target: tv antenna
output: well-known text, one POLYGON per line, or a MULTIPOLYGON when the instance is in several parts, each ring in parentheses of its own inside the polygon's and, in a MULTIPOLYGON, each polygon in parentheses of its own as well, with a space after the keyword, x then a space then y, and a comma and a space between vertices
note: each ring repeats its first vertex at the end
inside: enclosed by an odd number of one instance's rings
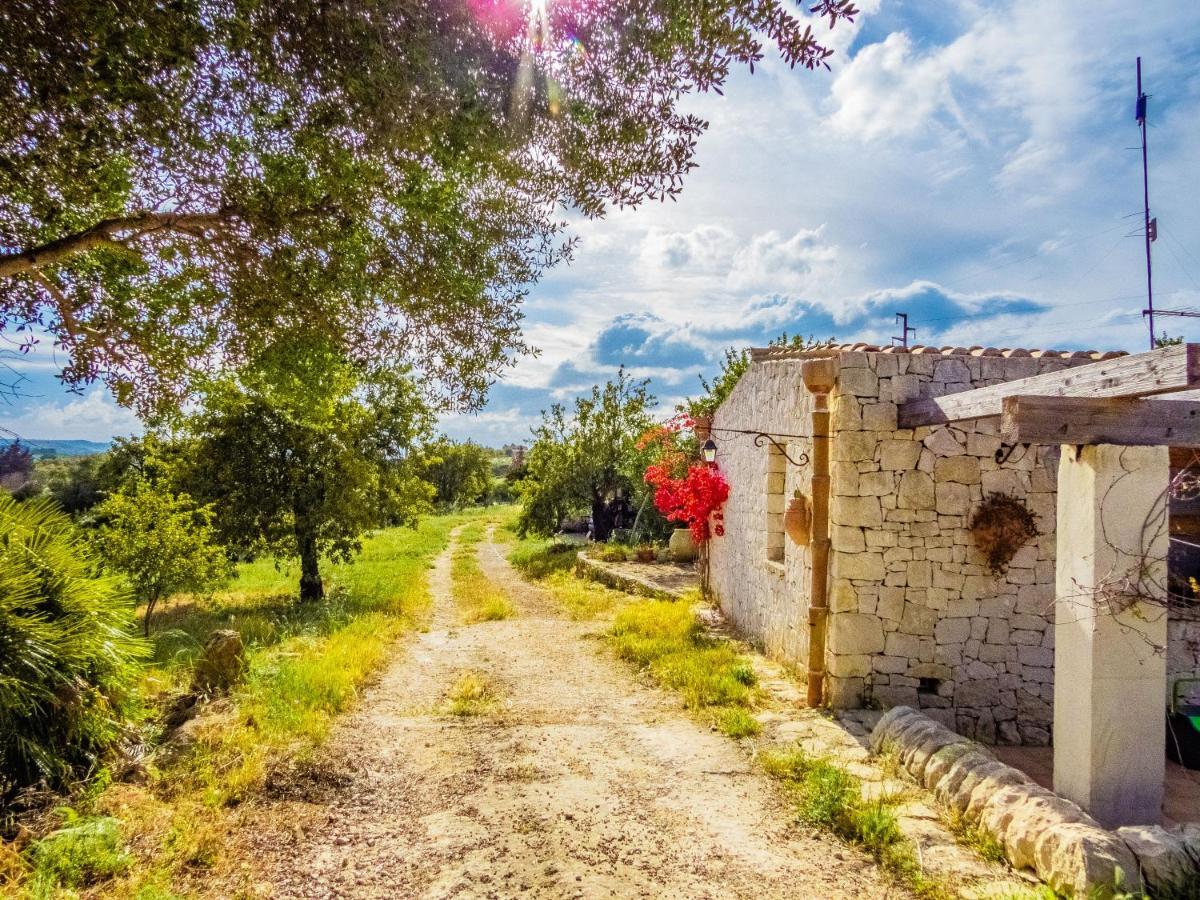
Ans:
POLYGON ((1147 95, 1143 92, 1142 77, 1142 61, 1140 55, 1137 59, 1137 97, 1135 111, 1135 117, 1140 129, 1143 170, 1144 210, 1144 233, 1146 268, 1147 308, 1143 310, 1143 317, 1148 318, 1150 350, 1155 349, 1154 309, 1153 300, 1151 243, 1157 239, 1157 219, 1150 216, 1148 184, 1147 119, 1147 95))
POLYGON ((908 338, 910 334, 915 337, 916 333, 916 329, 908 325, 908 313, 896 313, 895 318, 897 326, 901 329, 901 336, 892 336, 891 340, 894 347, 898 341, 901 347, 908 348, 908 338))

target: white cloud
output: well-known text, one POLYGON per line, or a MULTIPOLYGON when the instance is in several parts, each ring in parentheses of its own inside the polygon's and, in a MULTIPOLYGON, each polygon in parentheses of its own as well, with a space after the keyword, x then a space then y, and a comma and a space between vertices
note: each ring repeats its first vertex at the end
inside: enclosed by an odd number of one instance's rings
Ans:
POLYGON ((679 271, 683 273, 704 273, 722 269, 726 266, 736 245, 735 235, 727 228, 719 225, 703 224, 685 232, 650 229, 642 243, 641 256, 645 264, 679 271))
POLYGON ((142 432, 143 425, 133 412, 117 405, 107 390, 101 387, 93 387, 85 395, 59 403, 46 403, 30 406, 20 415, 6 422, 6 427, 22 436, 33 439, 72 439, 106 441, 116 436, 142 432))
POLYGON ((728 286, 736 290, 762 290, 776 292, 787 292, 812 287, 815 274, 828 269, 837 261, 837 249, 822 240, 823 226, 813 229, 802 229, 787 238, 775 230, 756 235, 736 253, 728 278, 728 286))

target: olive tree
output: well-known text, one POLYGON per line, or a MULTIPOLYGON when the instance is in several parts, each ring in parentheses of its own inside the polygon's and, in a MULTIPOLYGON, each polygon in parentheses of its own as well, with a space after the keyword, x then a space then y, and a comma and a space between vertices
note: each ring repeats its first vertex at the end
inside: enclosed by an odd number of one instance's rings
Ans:
POLYGON ((522 506, 518 527, 524 532, 549 533, 555 530, 564 517, 585 509, 592 517, 593 538, 607 541, 622 511, 638 493, 645 491, 643 479, 647 456, 638 439, 654 424, 650 411, 656 400, 647 390, 648 381, 635 381, 621 368, 615 380, 593 388, 589 396, 577 398, 571 413, 559 403, 543 414, 543 422, 534 429, 534 441, 526 457, 526 475, 520 483, 522 506))
POLYGON ((819 0, 809 11, 781 0, 627 0, 481 3, 474 0, 386 3, 376 0, 13 0, 0 5, 0 293, 0 331, 32 341, 51 339, 64 351, 67 385, 102 379, 143 412, 177 407, 206 372, 237 369, 295 327, 326 335, 363 366, 417 364, 459 406, 476 406, 496 374, 526 349, 520 334, 520 301, 541 272, 572 252, 562 230, 564 209, 598 217, 607 209, 678 194, 706 122, 679 109, 686 93, 720 89, 734 65, 754 65, 771 44, 790 65, 816 68, 831 54, 812 32, 810 13, 835 22, 857 14, 849 0, 819 0))
POLYGON ((432 430, 433 417, 418 386, 401 372, 387 371, 366 379, 361 369, 320 343, 300 339, 274 349, 255 367, 209 387, 204 408, 185 425, 191 440, 190 456, 183 462, 182 482, 215 508, 217 529, 224 545, 244 553, 268 552, 301 561, 300 598, 313 601, 325 596, 319 566, 322 556, 348 561, 360 547, 361 534, 373 527, 414 522, 417 515, 428 509, 433 490, 421 477, 413 452, 432 430))

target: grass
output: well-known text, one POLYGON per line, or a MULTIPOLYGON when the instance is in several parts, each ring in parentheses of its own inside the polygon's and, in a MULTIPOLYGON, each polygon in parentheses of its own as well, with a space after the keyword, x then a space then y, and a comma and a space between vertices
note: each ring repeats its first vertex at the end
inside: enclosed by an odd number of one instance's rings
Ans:
POLYGON ((34 844, 28 855, 31 872, 28 888, 29 895, 39 898, 56 896, 61 889, 73 890, 86 887, 125 872, 133 863, 133 858, 125 849, 119 823, 114 818, 98 816, 82 817, 72 809, 63 807, 58 811, 63 819, 63 827, 52 832, 34 844))
POLYGON ((542 579, 556 573, 570 573, 575 567, 579 545, 553 539, 525 539, 516 542, 508 555, 509 562, 525 576, 532 579, 542 579))
POLYGON ((729 642, 710 638, 687 601, 639 600, 618 610, 608 637, 618 656, 645 670, 662 685, 678 692, 688 708, 707 717, 718 728, 731 737, 745 737, 759 732, 758 723, 751 714, 758 692, 757 683, 752 666, 729 642))
POLYGON ((454 596, 467 624, 507 619, 516 615, 516 609, 504 593, 486 577, 479 564, 477 556, 478 546, 483 539, 489 523, 482 521, 473 521, 460 531, 451 561, 451 576, 454 596))
POLYGON ((462 717, 478 716, 485 713, 496 704, 497 697, 483 673, 469 669, 460 675, 448 693, 446 710, 449 714, 462 717))
POLYGON ((88 884, 88 896, 169 898, 174 888, 200 882, 223 858, 231 808, 261 792, 271 772, 284 761, 306 759, 326 739, 337 716, 353 704, 363 683, 388 660, 397 637, 428 620, 427 570, 457 524, 478 520, 478 513, 426 518, 417 529, 389 529, 370 535, 353 563, 324 565, 328 599, 315 605, 294 602, 298 572, 265 559, 243 565, 229 590, 208 597, 180 596, 166 603, 156 621, 153 656, 144 671, 143 688, 151 706, 166 706, 189 685, 193 665, 209 633, 217 627, 239 630, 248 651, 248 673, 224 706, 218 705, 197 722, 193 742, 184 751, 150 765, 140 783, 104 783, 102 778, 71 801, 79 812, 71 822, 33 843, 15 862, 11 853, 0 855, 0 870, 35 895, 58 896, 88 884))
POLYGON ((897 799, 885 796, 871 800, 865 799, 861 780, 832 761, 808 754, 798 747, 765 751, 759 758, 766 772, 783 782, 795 799, 798 818, 807 824, 829 830, 848 842, 861 847, 923 900, 948 900, 952 895, 944 886, 924 875, 912 844, 902 834, 896 816, 897 799))
POLYGON ((636 598, 624 592, 611 589, 589 579, 575 577, 574 572, 579 546, 555 539, 517 539, 513 536, 514 543, 508 554, 509 562, 526 577, 539 582, 574 620, 584 621, 604 618, 631 602, 636 602, 636 598))

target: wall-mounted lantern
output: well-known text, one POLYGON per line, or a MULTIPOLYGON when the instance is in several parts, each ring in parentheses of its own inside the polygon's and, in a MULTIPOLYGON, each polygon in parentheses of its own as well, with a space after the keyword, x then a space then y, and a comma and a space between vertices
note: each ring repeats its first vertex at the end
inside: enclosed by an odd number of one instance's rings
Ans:
POLYGON ((703 458, 706 464, 715 464, 718 447, 716 443, 710 436, 704 443, 701 449, 703 458))

